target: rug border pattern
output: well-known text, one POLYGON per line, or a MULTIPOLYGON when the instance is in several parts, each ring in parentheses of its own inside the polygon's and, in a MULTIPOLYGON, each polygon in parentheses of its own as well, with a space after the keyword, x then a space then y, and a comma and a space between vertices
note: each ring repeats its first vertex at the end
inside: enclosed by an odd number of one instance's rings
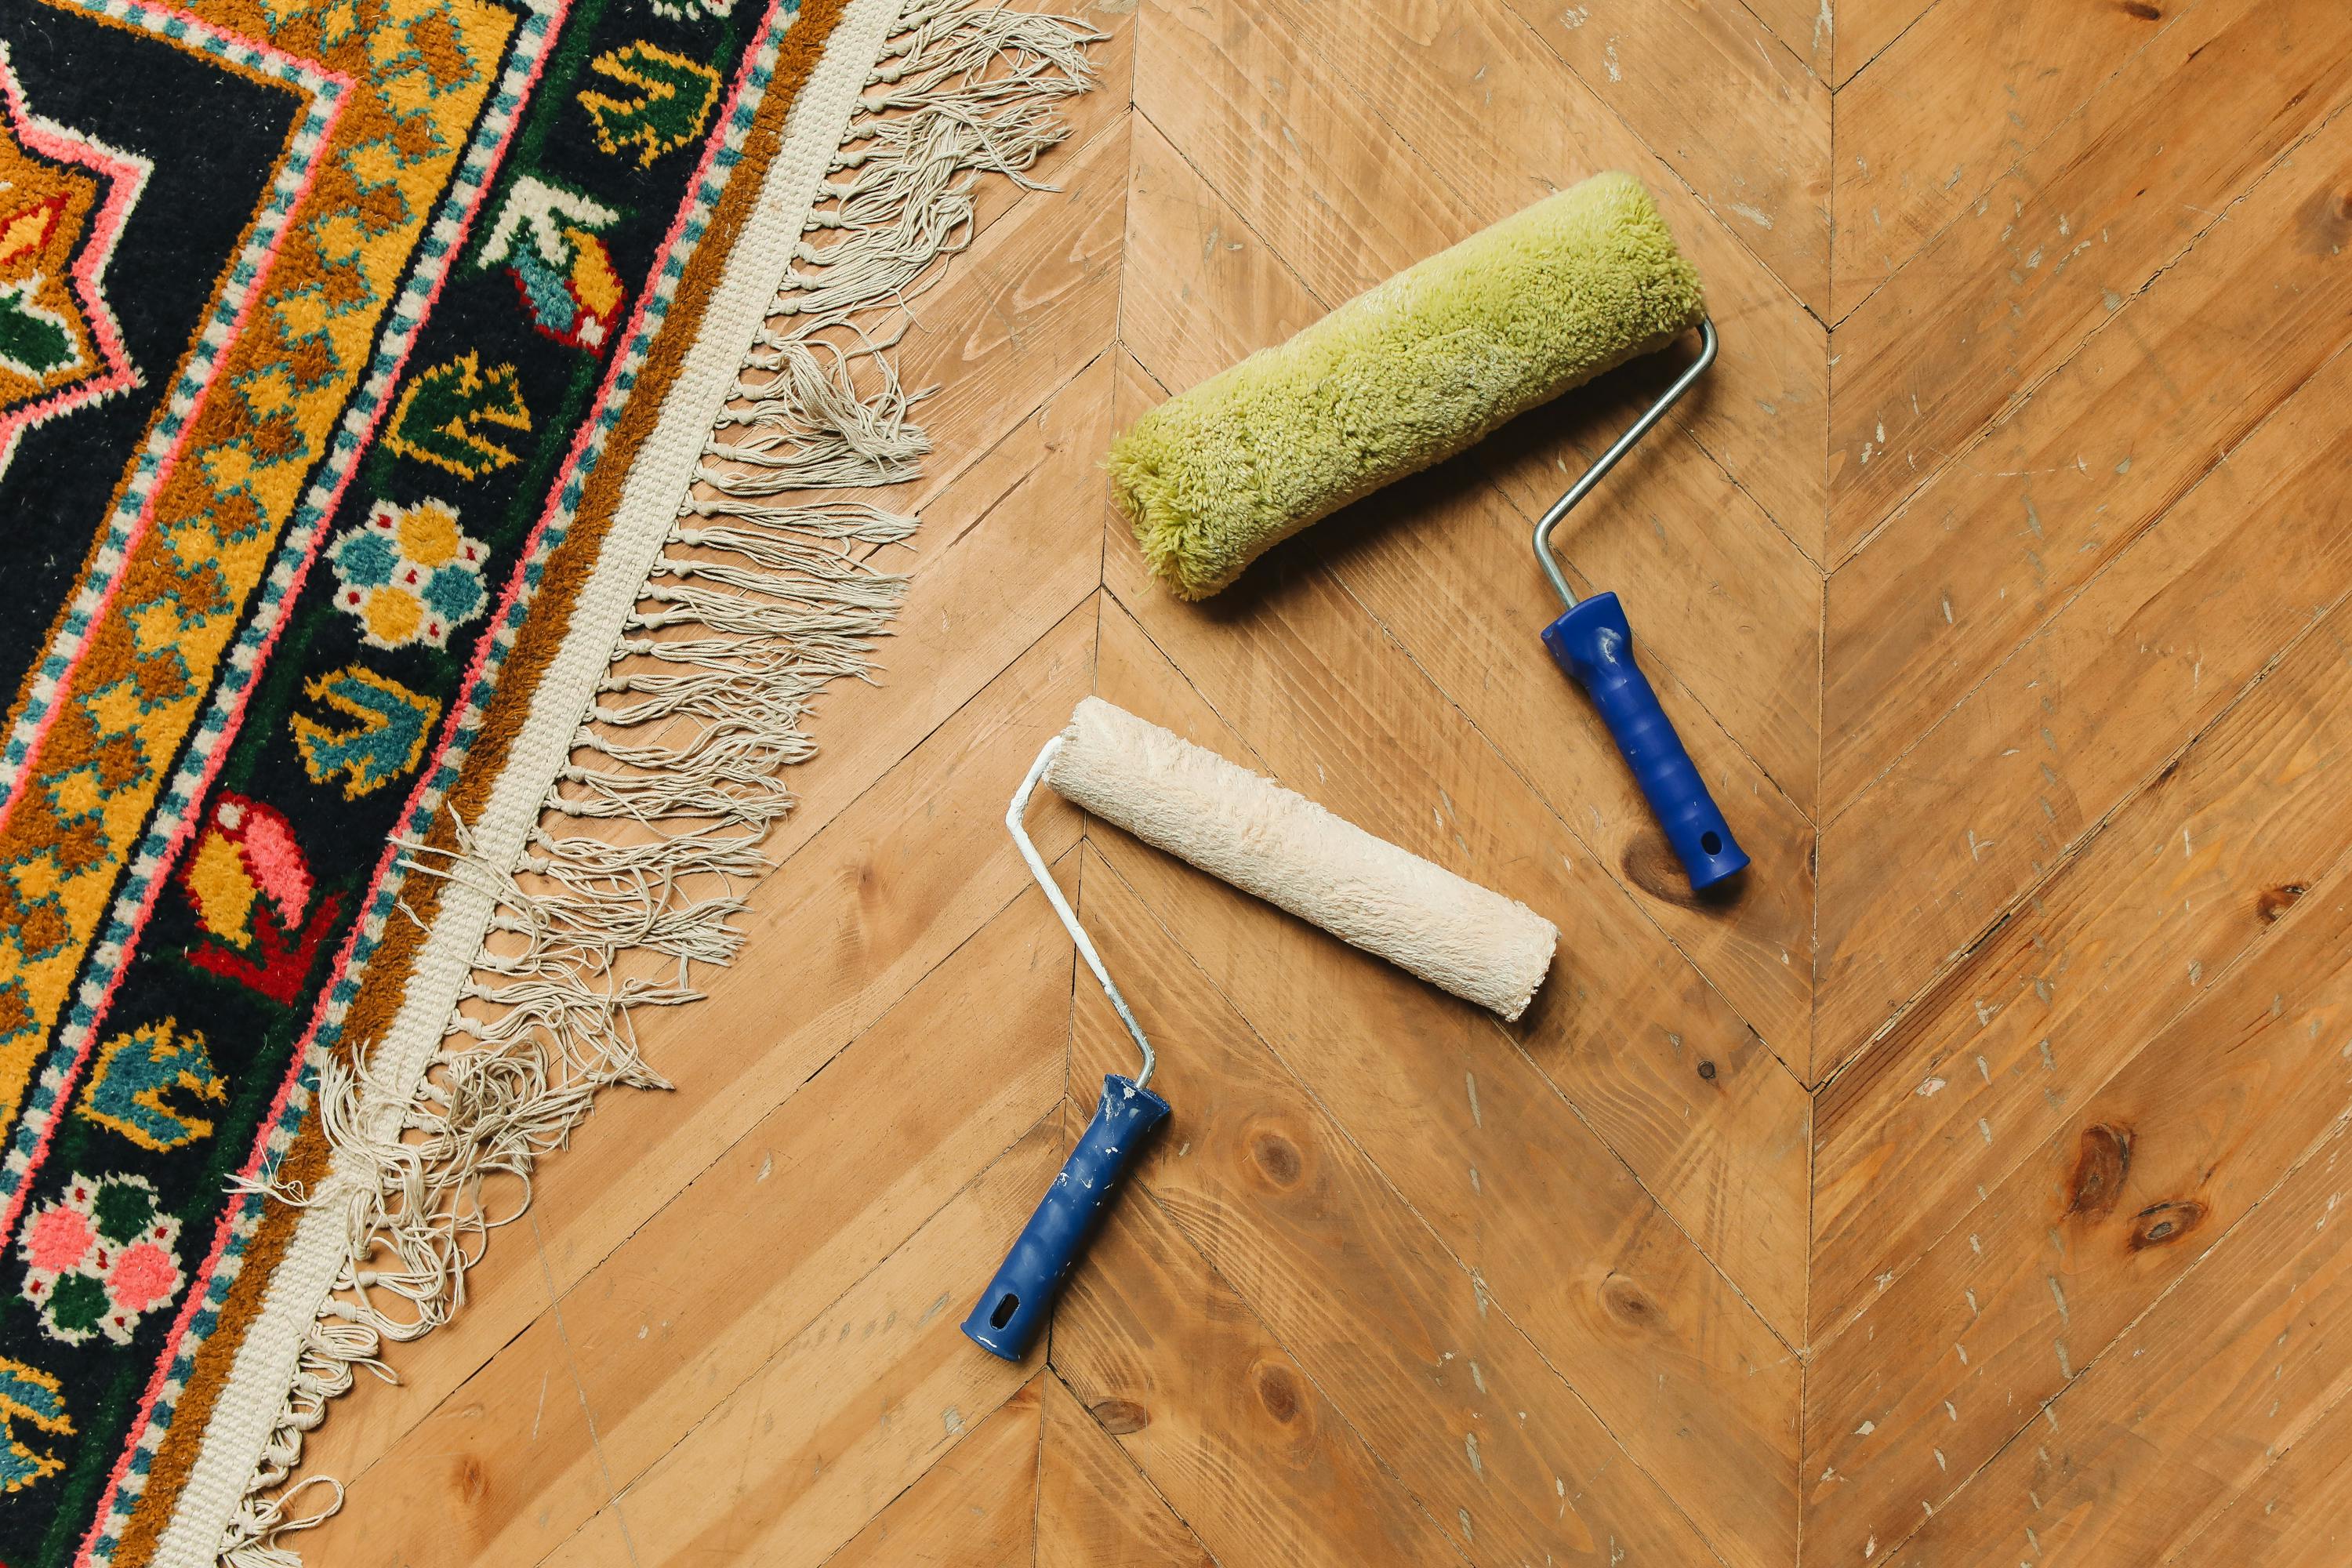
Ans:
MULTIPOLYGON (((702 237, 769 86, 778 46, 802 10, 793 0, 773 5, 722 112, 725 132, 708 140, 688 201, 672 225, 654 270, 655 280, 637 302, 622 353, 615 355, 598 395, 596 414, 578 436, 519 567, 510 574, 494 632, 478 647, 462 703, 453 705, 436 753, 411 797, 398 839, 404 840, 436 810, 461 773, 480 731, 485 704, 532 604, 551 555, 563 542, 584 491, 584 483, 615 426, 684 276, 684 255, 702 237)), ((173 1403, 194 1368, 194 1344, 214 1328, 268 1205, 262 1192, 294 1143, 314 1100, 322 1065, 346 1044, 340 1032, 371 955, 400 902, 402 842, 394 841, 379 863, 363 911, 339 956, 323 1005, 243 1174, 252 1190, 224 1218, 205 1271, 174 1327, 174 1353, 149 1393, 150 1410, 134 1451, 151 1459, 169 1431, 173 1403)), ((264 1310, 239 1352, 240 1371, 257 1334, 272 1316, 310 1320, 341 1254, 306 1241, 322 1209, 306 1217, 293 1253, 279 1263, 264 1310), (331 1268, 314 1289, 299 1281, 305 1250, 326 1256, 331 1268), (309 1302, 294 1312, 285 1299, 309 1302)), ((233 1415, 226 1399, 207 1424, 197 1468, 191 1473, 156 1561, 180 1562, 184 1536, 191 1548, 203 1532, 184 1527, 184 1518, 227 1511, 215 1498, 198 1495, 214 1473, 235 1473, 238 1495, 253 1461, 211 1463, 226 1436, 216 1426, 233 1415)), ((101 1511, 107 1527, 91 1543, 84 1562, 109 1561, 122 1527, 137 1510, 147 1468, 127 1454, 112 1497, 101 1511)), ((436 1040, 453 1005, 462 971, 449 987, 430 1031, 436 1040)), ((530 792, 534 805, 555 770, 550 766, 530 792)), ((898 0, 855 0, 868 6, 886 5, 895 18, 898 0)), ((862 85, 871 56, 857 69, 849 94, 862 85)), ((509 92, 500 99, 519 111, 524 94, 509 92)), ((730 349, 727 376, 731 381, 740 349, 730 349)), ((479 943, 479 931, 465 945, 467 959, 479 943)), ((509 772, 527 765, 519 756, 509 760, 509 772)), ((824 145, 828 159, 838 132, 824 145)))

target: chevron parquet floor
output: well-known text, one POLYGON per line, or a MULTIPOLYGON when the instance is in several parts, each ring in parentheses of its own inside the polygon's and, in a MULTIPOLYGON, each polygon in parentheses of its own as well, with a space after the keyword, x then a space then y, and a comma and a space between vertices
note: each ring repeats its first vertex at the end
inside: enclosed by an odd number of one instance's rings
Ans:
POLYGON ((879 685, 833 693, 741 963, 646 1040, 675 1094, 611 1097, 478 1271, 464 1314, 338 1408, 313 1452, 352 1483, 345 1513, 300 1544, 315 1564, 1360 1568, 1361 1564, 2343 1568, 2352 1548, 2352 1222, 2338 1213, 2352 1096, 2352 637, 2351 10, 2336 0, 1112 0, 1096 11, 1103 79, 1034 192, 991 188, 972 247, 918 305, 906 379, 941 386, 910 601, 879 685), (1631 370, 1294 542, 1205 611, 1160 594, 1109 513, 1097 460, 1119 421, 1551 187, 1610 166, 1649 180, 1708 283, 1725 351, 1687 415, 1609 481, 1561 541, 1573 577, 1624 593, 1654 676, 1757 862, 1736 900, 1691 900, 1603 734, 1535 640, 1551 608, 1524 541, 1531 519, 1667 368, 1631 370), (956 1327, 1125 1044, 1002 832, 1003 802, 1035 748, 1088 690, 1138 710, 1554 917, 1563 954, 1533 1015, 1508 1029, 1049 801, 1033 826, 1160 1047, 1173 1119, 1028 1365, 979 1355, 956 1327))

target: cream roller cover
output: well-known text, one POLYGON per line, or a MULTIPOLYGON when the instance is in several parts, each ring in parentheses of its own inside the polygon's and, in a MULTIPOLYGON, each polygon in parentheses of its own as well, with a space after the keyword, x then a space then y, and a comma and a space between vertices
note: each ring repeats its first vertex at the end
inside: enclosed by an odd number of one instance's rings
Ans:
POLYGON ((1520 1017, 1548 971, 1559 934, 1552 923, 1519 904, 1373 836, 1301 796, 1099 699, 1087 698, 1076 709, 1045 781, 1071 802, 1154 846, 1510 1021, 1520 1017))

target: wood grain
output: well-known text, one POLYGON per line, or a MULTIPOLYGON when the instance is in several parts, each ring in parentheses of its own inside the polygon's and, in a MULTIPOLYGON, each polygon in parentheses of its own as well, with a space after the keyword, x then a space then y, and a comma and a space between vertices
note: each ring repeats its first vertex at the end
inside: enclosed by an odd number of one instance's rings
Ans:
MULTIPOLYGON (((1824 718, 1838 738, 1822 753, 1823 790, 1834 816, 1916 736, 1919 716, 1948 712, 2021 640, 2057 613, 2278 411, 2339 349, 2323 325, 2352 308, 2352 289, 2329 244, 2297 246, 2282 257, 2275 236, 2326 210, 2352 172, 2352 118, 2329 124, 2293 163, 2263 178, 2222 223, 2143 293, 2124 303, 2077 353, 1990 428, 1965 456, 1937 474, 1886 528, 1888 549, 1864 549, 1830 582, 1832 639, 1824 718), (2231 364, 2199 368, 2200 344, 2229 342, 2231 364)), ((2347 21, 2345 64, 2352 73, 2352 21, 2347 21)))
POLYGON ((2340 1568, 2352 1450, 2340 1205, 2352 1049, 2352 454, 2338 410, 2352 403, 2352 12, 2315 0, 1106 0, 1090 10, 1104 80, 1028 182, 978 181, 968 245, 911 304, 899 362, 935 443, 921 483, 859 498, 923 511, 920 533, 876 555, 912 579, 881 678, 826 693, 738 967, 705 977, 708 1003, 639 1022, 673 1094, 610 1096, 469 1282, 467 1310, 338 1410, 311 1451, 353 1488, 312 1559, 442 1564, 967 1563, 1138 1568, 1591 1564, 1842 1565, 2340 1568), (1658 390, 1687 346, 1627 367, 1282 546, 1213 603, 1180 605, 1148 578, 1097 467, 1119 424, 1545 192, 1611 166, 1647 182, 1706 283, 1722 363, 1559 532, 1570 584, 1624 594, 1643 664, 1757 863, 1726 895, 1693 900, 1612 746, 1535 640, 1553 608, 1528 544, 1533 519, 1658 390), (994 1362, 956 1332, 962 1310, 1131 1047, 1003 836, 1003 805, 1036 746, 1097 691, 1553 919, 1560 956, 1529 1013, 1507 1026, 1044 797, 1028 824, 1155 1041, 1173 1107, 1025 1363, 994 1362))
MULTIPOLYGON (((1040 1479, 1036 1493, 1035 1568, 1216 1568, 1216 1561, 1124 1453, 1101 1423, 1059 1377, 1048 1375, 1039 1452, 1040 1479)), ((1133 1416, 1123 1409, 1107 1412, 1103 1418, 1124 1426, 1133 1416)))
POLYGON ((1878 1277, 1897 1271, 1972 1210, 1976 1190, 1997 1184, 2171 1019, 2274 932, 2281 916, 2311 889, 2342 876, 2346 845, 2333 804, 2307 784, 2352 764, 2352 662, 2335 636, 2300 642, 2266 680, 2195 743, 2175 769, 2132 800, 2073 863, 1904 1020, 1894 1035, 1822 1095, 1816 1126, 1811 1332, 1822 1340, 1872 1295, 1878 1277))
POLYGON ((1841 91, 1907 29, 1939 2, 1936 0, 1840 0, 1820 12, 1833 34, 1834 67, 1826 76, 1841 91))
POLYGON ((1820 1439, 1805 1458, 1813 1484, 1807 1533, 1830 1553, 1851 1556, 1874 1537, 1897 1540, 2029 1422, 2315 1147, 2331 1139, 2352 1100, 2343 1046, 2352 1021, 2352 973, 2343 960, 2352 925, 2352 895, 2334 881, 2281 920, 2277 939, 2203 994, 1957 1226, 1841 1325, 1808 1372, 1809 1430, 1820 1439))
POLYGON ((2347 1175, 2343 1120, 2178 1289, 2118 1341, 2113 1352, 2058 1399, 2028 1437, 2005 1449, 1955 1505, 1929 1519, 1898 1564, 1968 1559, 2024 1541, 2042 1563, 2074 1568, 2124 1562, 2275 1563, 2274 1556, 2200 1556, 2196 1530, 2260 1478, 2278 1452, 2301 1445, 2316 1420, 2352 1390, 2352 1257, 2341 1244, 2339 1210, 2347 1175))
POLYGON ((2326 1568, 2342 1561, 2352 1537, 2352 1432, 2346 1429, 2352 1412, 2340 1400, 2221 1512, 2187 1538, 2185 1548, 2172 1553, 2171 1560, 2179 1563, 2187 1552, 2202 1554, 2201 1561, 2262 1563, 2268 1568, 2326 1568))
POLYGON ((829 1568, 1025 1568, 1037 1554, 1033 1503, 1040 1476, 1039 1423, 1059 1387, 1049 1373, 1041 1372, 971 1431, 914 1483, 892 1500, 828 1562, 829 1568))
POLYGON ((2352 458, 2336 410, 2352 363, 2337 360, 2245 444, 2237 460, 2220 466, 1921 740, 1855 807, 1822 832, 1818 1030, 1832 1060, 1843 1060, 2056 865, 2085 830, 2103 820, 2252 684, 2352 585, 2352 514, 2340 488, 2352 458), (2249 556, 2242 529, 2249 515, 2264 519, 2264 555, 2249 556), (2113 714, 2163 713, 2166 723, 2112 723, 2113 714), (1899 855, 1908 874, 1890 879, 1877 871, 1899 855), (2287 558, 2296 568, 2283 579, 2270 563, 2287 558))
POLYGON ((2044 5, 2038 0, 1980 0, 1975 5, 1935 5, 1841 91, 1833 246, 1840 292, 1832 320, 1841 319, 1882 279, 1910 259, 1920 245, 1981 197, 1999 175, 2032 151, 2194 5, 2044 5))
POLYGON ((541 1316, 425 1418, 405 1431, 380 1461, 350 1481, 333 1537, 319 1537, 354 1562, 535 1562, 562 1544, 614 1495, 562 1340, 562 1326, 551 1314, 541 1316))
POLYGON ((1065 1141, 1060 1118, 1042 1122, 772 1357, 742 1370, 749 1376, 630 1487, 624 1510, 636 1560, 646 1565, 730 1561, 787 1565, 820 1563, 1029 1381, 1036 1370, 978 1353, 959 1331, 961 1296, 993 1268, 1064 1157, 1065 1141), (858 1380, 835 1375, 846 1355, 870 1371, 858 1380))
MULTIPOLYGON (((1114 1467, 1150 1475, 1159 1496, 1199 1533, 1189 1560, 1172 1531, 1157 1531, 1163 1560, 1195 1563, 1203 1550, 1225 1568, 1339 1567, 1365 1562, 1458 1561, 1443 1532, 1150 1196, 1139 1191, 1113 1215, 1057 1314, 1057 1372, 1070 1382, 1070 1405, 1093 1435, 1072 1431, 1063 1466, 1118 1479, 1114 1467)), ((1052 1497, 1056 1535, 1091 1530, 1098 1541, 1110 1528, 1066 1518, 1071 1492, 1040 1494, 1041 1524, 1052 1497)), ((1180 1143, 1191 1143, 1189 1106, 1171 1131, 1180 1143)))
MULTIPOLYGON (((2298 151, 2345 106, 2347 20, 2335 8, 2273 5, 2258 0, 2200 0, 2045 142, 2006 171, 1841 322, 1832 421, 1830 560, 1840 558, 1956 457, 1980 468, 2022 468, 2020 463, 1974 460, 1967 451, 1994 415, 2027 395, 2084 341, 2178 264, 2202 269, 2199 248, 2231 233, 2276 238, 2285 224, 2316 239, 2327 221, 2320 210, 2241 226, 2239 204, 2281 157, 2298 151)), ((2292 267, 2328 241, 2270 247, 2272 261, 2292 267)), ((2129 415, 2098 433, 2102 445, 2128 437, 2139 422, 2129 415)), ((2189 343, 2179 341, 2147 356, 2169 370, 2189 343)), ((2245 359, 2233 368, 2260 376, 2268 367, 2245 359)), ((2259 284, 2247 292, 2265 301, 2278 298, 2259 284)), ((2164 456, 2151 442, 2137 457, 2164 456)))
MULTIPOLYGON (((1633 1408, 1609 1394, 1636 1379, 1646 1384, 1699 1347, 1673 1349, 1682 1280, 1654 1274, 1636 1247, 1612 1291, 1608 1263, 1590 1261, 1567 1308, 1589 1331, 1558 1342, 1580 1358, 1568 1377, 1594 1374, 1594 1395, 1642 1427, 1614 1435, 1533 1345, 1477 1270, 1433 1244, 1427 1225, 1154 919, 1123 875, 1090 878, 1088 924, 1149 1032, 1186 1047, 1164 1055, 1158 1087, 1182 1110, 1143 1165, 1142 1184, 1219 1270, 1474 1563, 1511 1563, 1549 1551, 1564 1561, 1602 1563, 1616 1546, 1679 1560, 1708 1549, 1638 1459, 1727 1446, 1746 1455, 1743 1468, 1722 1472, 1753 1499, 1790 1482, 1794 1465, 1764 1457, 1794 1434, 1741 1432, 1735 1413, 1692 1410, 1675 1398, 1633 1408), (1632 1443, 1637 1461, 1626 1465, 1617 1436, 1632 1443)), ((1089 1089, 1133 1051, 1101 997, 1079 992, 1072 1077, 1089 1089)), ((1793 1506, 1712 1510, 1744 1535, 1712 1543, 1731 1562, 1780 1560, 1761 1540, 1767 1520, 1793 1525, 1793 1506)), ((1176 873, 1185 896, 1234 902, 1240 897, 1192 873, 1176 873)), ((1469 1165, 1450 1162, 1449 1186, 1470 1194, 1469 1165)), ((1391 1100, 1391 1117, 1408 1121, 1418 1101, 1391 1100)), ((1302 932, 1289 942, 1335 948, 1329 938, 1302 932)), ((1157 857, 1134 856, 1137 871, 1159 868, 1157 857)))

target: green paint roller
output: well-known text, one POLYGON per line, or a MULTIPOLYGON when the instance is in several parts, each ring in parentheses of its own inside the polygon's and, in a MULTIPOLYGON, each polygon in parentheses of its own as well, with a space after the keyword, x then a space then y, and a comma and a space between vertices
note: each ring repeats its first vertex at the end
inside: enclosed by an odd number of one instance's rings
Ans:
POLYGON ((1555 195, 1355 297, 1285 343, 1258 353, 1144 416, 1114 441, 1108 461, 1114 490, 1152 571, 1180 597, 1201 600, 1225 588, 1264 551, 1374 490, 1462 452, 1515 417, 1633 358, 1661 350, 1696 326, 1702 344, 1695 362, 1544 516, 1535 531, 1535 554, 1567 610, 1542 633, 1556 660, 1593 699, 1697 890, 1721 881, 1748 864, 1633 657, 1628 622, 1614 593, 1578 601, 1549 549, 1549 531, 1714 362, 1717 341, 1696 272, 1679 253, 1648 192, 1633 176, 1612 172, 1555 195))

